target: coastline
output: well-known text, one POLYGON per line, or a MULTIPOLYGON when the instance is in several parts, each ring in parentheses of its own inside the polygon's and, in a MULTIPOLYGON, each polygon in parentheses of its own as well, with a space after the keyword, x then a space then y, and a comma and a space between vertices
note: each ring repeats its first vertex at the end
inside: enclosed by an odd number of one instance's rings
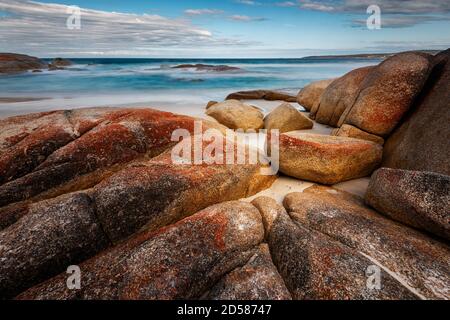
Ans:
MULTIPOLYGON (((90 98, 86 97, 83 104, 78 98, 67 105, 68 99, 60 99, 38 100, 38 98, 24 102, 20 101, 21 105, 14 110, 10 107, 15 104, 9 104, 9 109, 4 110, 0 102, 0 119, 25 113, 75 108, 94 107, 108 107, 121 108, 125 107, 142 108, 150 108, 185 115, 216 121, 205 114, 205 107, 208 101, 203 101, 200 97, 189 102, 177 101, 136 101, 132 103, 109 103, 94 105, 95 101, 100 101, 97 97, 90 98), (61 108, 57 107, 60 102, 65 102, 67 107, 61 108), (47 107, 42 106, 47 103, 47 107)), ((301 192, 305 189, 313 185, 314 183, 293 178, 280 174, 279 176, 271 187, 258 193, 251 197, 240 200, 250 201, 260 196, 269 196, 273 198, 281 204, 285 195, 291 192, 301 192)), ((336 188, 358 196, 363 197, 367 189, 370 177, 356 179, 342 182, 332 186, 336 188)), ((263 112, 265 116, 282 103, 284 101, 246 100, 246 103, 259 107, 263 112)), ((301 131, 305 133, 310 133, 330 135, 333 128, 319 123, 313 120, 314 128, 301 131)), ((306 115, 310 114, 297 104, 293 104, 306 115)), ((148 99, 148 96, 142 96, 142 100, 148 99)), ((111 97, 104 97, 106 98, 111 100, 111 97)))
MULTIPOLYGON (((427 94, 424 107, 445 109, 446 105, 441 103, 449 79, 445 72, 431 92, 427 86, 416 86, 410 83, 425 83, 432 57, 404 52, 376 66, 358 68, 337 79, 319 80, 306 86, 295 96, 269 90, 233 91, 223 88, 205 91, 171 89, 123 95, 121 90, 72 93, 68 97, 61 91, 48 100, 24 98, 0 105, 0 114, 7 116, 47 110, 60 110, 10 118, 0 121, 4 130, 3 139, 4 187, 0 196, 3 213, 0 223, 10 244, 10 252, 16 251, 16 226, 20 227, 20 259, 29 261, 36 254, 25 244, 35 241, 39 249, 46 250, 61 242, 60 233, 46 227, 55 223, 70 227, 64 240, 70 246, 59 257, 79 247, 79 243, 71 238, 89 239, 82 247, 105 243, 93 248, 88 259, 109 265, 118 258, 134 268, 136 277, 141 277, 142 269, 129 259, 122 260, 120 254, 139 253, 141 241, 151 247, 156 233, 163 244, 178 243, 153 253, 145 251, 145 258, 169 260, 174 252, 192 252, 213 243, 213 250, 250 241, 249 246, 259 245, 258 254, 267 254, 268 264, 274 270, 288 270, 277 278, 282 288, 286 279, 295 285, 303 279, 291 279, 290 274, 297 272, 297 265, 313 262, 307 276, 330 278, 321 264, 334 259, 345 262, 338 271, 337 283, 354 277, 373 263, 387 272, 400 290, 377 292, 372 296, 366 296, 366 279, 362 276, 359 284, 351 282, 347 290, 355 297, 376 298, 448 298, 443 281, 447 275, 445 260, 435 259, 447 255, 445 244, 437 241, 434 236, 449 238, 444 219, 431 226, 420 224, 429 217, 435 217, 435 204, 445 214, 448 193, 442 185, 450 186, 450 177, 433 172, 418 172, 382 166, 383 155, 400 158, 404 154, 394 154, 396 133, 386 137, 397 124, 395 118, 384 121, 386 109, 402 112, 412 106, 412 95, 427 94), (248 143, 254 149, 270 143, 271 157, 277 157, 280 170, 276 176, 264 174, 265 161, 240 165, 241 161, 215 166, 208 160, 197 161, 196 148, 204 156, 213 151, 215 160, 226 154, 218 150, 209 138, 191 139, 193 134, 210 133, 206 129, 280 129, 279 143, 250 136, 248 143), (376 95, 367 90, 367 80, 372 77, 390 80, 398 75, 398 69, 406 74, 403 82, 411 84, 411 92, 385 86, 389 81, 377 81, 376 95), (417 200, 426 209, 411 220, 404 217, 417 200), (431 203, 422 196, 424 187, 429 188, 435 200, 431 203), (430 287, 428 274, 423 270, 432 270, 437 276, 430 287), (174 141, 174 132, 178 138, 182 127, 184 140, 177 145, 174 141), (98 254, 112 245, 113 256, 98 254), (174 161, 174 152, 184 151, 180 162, 174 161), (124 246, 114 245, 134 233, 124 246), (42 234, 28 233, 37 227, 44 228, 42 234), (194 163, 190 147, 200 139, 202 147, 194 144, 194 163), (410 65, 425 71, 410 74, 410 65), (307 259, 301 254, 282 256, 287 252, 305 252, 307 259), (353 113, 356 107, 364 109, 356 117, 353 113), (398 100, 396 104, 388 104, 392 95, 398 100), (399 206, 402 211, 398 213, 389 210, 399 206), (80 219, 88 227, 78 228, 80 219), (408 285, 411 279, 420 281, 415 285, 408 285), (369 100, 360 106, 361 96, 369 100), (199 118, 210 120, 198 125, 199 118), (144 230, 151 238, 141 237, 144 230), (396 196, 407 201, 403 205, 396 196), (424 229, 421 233, 410 228, 424 229), (160 256, 162 251, 171 253, 160 256)), ((38 297, 77 298, 56 293, 50 287, 59 281, 57 276, 39 286, 39 280, 17 279, 16 259, 10 259, 4 267, 12 284, 6 287, 5 295, 25 299, 38 297)), ((188 280, 196 282, 197 269, 205 260, 205 250, 197 251, 199 258, 191 264, 191 255, 181 255, 188 263, 170 264, 170 272, 186 265, 188 280)), ((430 140, 439 142, 428 151, 437 158, 449 143, 438 138, 446 123, 442 120, 430 139, 424 139, 420 149, 429 149, 430 140)), ((89 298, 91 289, 100 297, 108 296, 109 288, 94 282, 84 295, 89 298)), ((43 250, 38 262, 43 278, 48 257, 43 250)), ((106 274, 107 282, 124 273, 120 266, 106 274)), ((165 282, 168 286, 185 281, 176 273, 165 282)), ((303 299, 300 295, 285 288, 286 298, 303 299)), ((149 267, 146 262, 144 272, 153 275, 161 266, 149 267)), ((100 269, 96 263, 91 272, 97 276, 100 269)), ((408 152, 416 153, 415 138, 408 152)), ((329 293, 317 292, 310 297, 322 297, 329 293)), ((272 286, 270 282, 262 284, 262 291, 272 286)), ((420 115, 412 120, 422 123, 424 116, 420 115)), ((217 270, 213 263, 206 266, 207 270, 217 270)), ((239 288, 241 284, 232 282, 231 288, 239 288)), ((341 290, 331 292, 339 299, 341 290)), ((260 277, 257 269, 250 274, 260 277)), ((35 267, 24 270, 30 274, 35 267)))

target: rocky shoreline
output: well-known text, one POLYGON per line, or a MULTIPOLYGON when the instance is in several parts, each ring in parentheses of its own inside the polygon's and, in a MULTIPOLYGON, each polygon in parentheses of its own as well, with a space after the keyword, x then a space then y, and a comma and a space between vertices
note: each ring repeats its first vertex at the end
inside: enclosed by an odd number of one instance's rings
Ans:
POLYGON ((57 58, 53 59, 50 63, 47 63, 43 60, 36 57, 21 54, 11 53, 0 53, 0 74, 16 74, 26 72, 41 72, 46 69, 51 71, 58 70, 64 70, 65 67, 72 65, 72 62, 66 59, 61 58, 57 58))
MULTIPOLYGON (((450 108, 450 49, 433 56, 425 53, 407 52, 391 56, 378 65, 354 70, 339 78, 312 83, 301 90, 296 98, 282 93, 263 90, 230 94, 223 102, 209 102, 203 119, 146 108, 90 108, 36 113, 0 119, 0 299, 282 299, 450 299, 450 108), (268 164, 262 161, 234 164, 173 162, 172 151, 181 146, 170 139, 174 130, 185 129, 194 139, 198 121, 203 133, 210 129, 223 134, 229 129, 280 130, 278 147, 268 150, 279 155, 279 174, 315 183, 302 192, 286 192, 281 203, 258 194, 273 185, 278 176, 260 174, 268 164), (337 183, 372 176, 364 199, 334 188, 337 183), (280 106, 265 116, 259 108, 247 103, 247 99, 281 100, 280 106), (78 265, 81 271, 81 289, 67 287, 67 266, 78 265), (335 128, 331 135, 304 133, 318 122, 335 128), (381 278, 380 286, 367 285, 375 272, 381 278), (295 102, 310 112, 300 112, 295 102)), ((223 157, 236 158, 235 150, 224 147, 223 157)), ((267 135, 267 144, 271 145, 273 136, 267 135)))

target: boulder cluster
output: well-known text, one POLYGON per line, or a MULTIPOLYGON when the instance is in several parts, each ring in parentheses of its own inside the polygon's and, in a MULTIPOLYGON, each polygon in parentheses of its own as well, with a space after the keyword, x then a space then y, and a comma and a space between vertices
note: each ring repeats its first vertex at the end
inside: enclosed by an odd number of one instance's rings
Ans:
MULTIPOLYGON (((413 52, 393 55, 377 66, 354 70, 340 78, 311 84, 300 91, 298 101, 316 121, 336 128, 330 136, 301 131, 311 129, 315 123, 287 101, 265 116, 259 108, 239 101, 253 95, 243 92, 223 102, 209 102, 205 113, 217 121, 201 119, 145 108, 94 108, 45 112, 0 119, 0 299, 7 299, 300 299, 450 299, 450 89, 450 49, 435 56, 413 52), (172 153, 180 145, 171 138, 175 129, 185 129, 196 139, 196 125, 200 121, 202 130, 215 129, 223 134, 227 128, 249 130, 276 129, 280 130, 278 150, 281 174, 316 183, 304 190, 283 195, 282 204, 266 196, 250 197, 270 187, 278 176, 261 174, 266 163, 220 164, 183 162, 174 164, 172 153), (335 183, 371 175, 370 183, 363 198, 332 187, 335 183), (69 287, 67 267, 79 266, 80 288, 69 287)), ((235 149, 224 148, 225 156, 235 157, 235 149)), ((267 94, 258 93, 262 100, 267 94)))

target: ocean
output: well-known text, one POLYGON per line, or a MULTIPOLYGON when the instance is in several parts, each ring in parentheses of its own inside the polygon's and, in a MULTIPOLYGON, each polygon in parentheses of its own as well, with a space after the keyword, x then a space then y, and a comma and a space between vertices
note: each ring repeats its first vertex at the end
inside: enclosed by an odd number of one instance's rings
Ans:
POLYGON ((78 59, 71 59, 74 64, 65 70, 47 71, 36 73, 31 72, 17 75, 0 76, 0 97, 18 97, 51 98, 37 101, 10 103, 0 103, 0 116, 6 114, 14 114, 58 108, 69 108, 85 106, 106 105, 147 104, 158 106, 204 104, 210 100, 223 100, 227 94, 237 91, 255 89, 279 89, 296 94, 300 88, 312 81, 340 76, 355 68, 380 63, 379 59, 344 58, 314 59, 303 58, 299 59, 141 59, 109 58, 78 59), (199 71, 192 69, 175 69, 171 67, 181 64, 193 64, 226 65, 240 68, 242 70, 225 72, 199 71))

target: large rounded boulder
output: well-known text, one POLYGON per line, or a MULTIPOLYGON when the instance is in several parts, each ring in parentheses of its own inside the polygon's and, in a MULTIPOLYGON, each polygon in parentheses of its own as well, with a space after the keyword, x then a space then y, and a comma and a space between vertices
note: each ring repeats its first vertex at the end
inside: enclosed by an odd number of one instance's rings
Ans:
POLYGON ((338 124, 339 125, 344 123, 353 125, 367 132, 381 136, 385 136, 389 135, 412 105, 415 100, 422 89, 432 69, 432 56, 424 53, 414 52, 406 52, 392 56, 373 69, 362 82, 359 94, 354 104, 344 112, 338 124))
POLYGON ((383 166, 394 168, 429 171, 450 175, 450 147, 449 147, 450 135, 450 49, 437 55, 434 59, 434 69, 429 81, 417 105, 411 113, 386 141, 383 158, 383 166))
POLYGON ((330 125, 336 127, 341 116, 345 109, 352 106, 357 97, 361 83, 374 67, 370 66, 353 70, 332 82, 324 91, 321 97, 320 102, 315 118, 317 122, 330 125))

